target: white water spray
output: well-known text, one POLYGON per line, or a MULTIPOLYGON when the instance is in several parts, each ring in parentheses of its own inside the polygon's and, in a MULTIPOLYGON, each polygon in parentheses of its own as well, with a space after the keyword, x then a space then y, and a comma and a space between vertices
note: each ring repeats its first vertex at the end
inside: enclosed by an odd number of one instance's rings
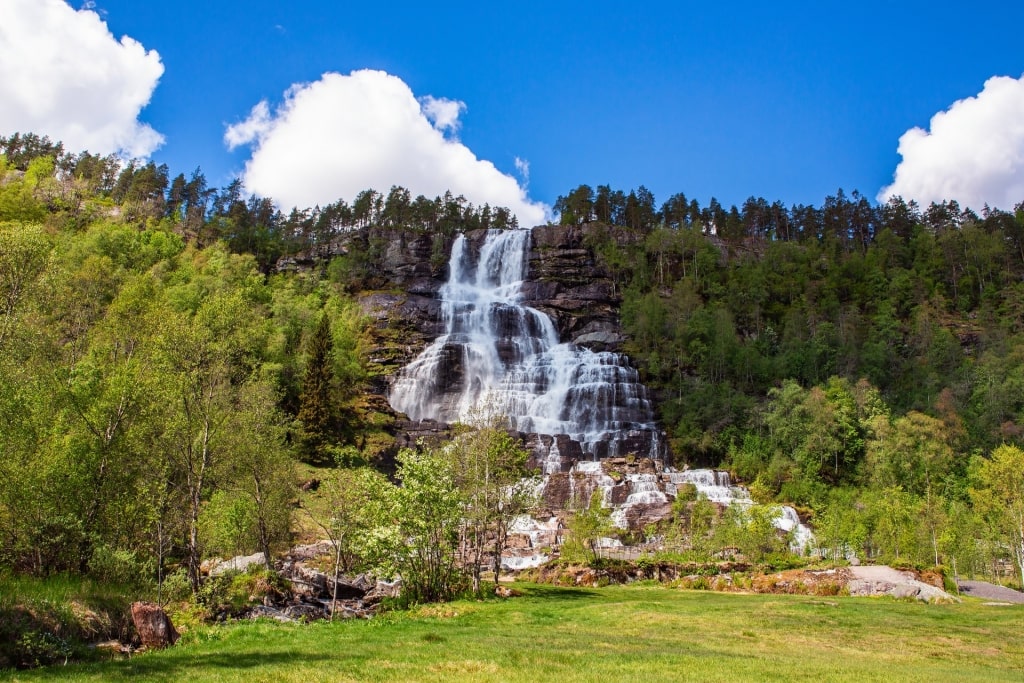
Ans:
MULTIPOLYGON (((557 330, 548 315, 521 303, 521 286, 526 276, 530 234, 527 230, 489 231, 475 259, 466 236, 459 235, 454 242, 449 263, 449 279, 440 291, 445 331, 399 374, 389 395, 391 407, 415 420, 472 423, 477 416, 504 415, 512 429, 526 433, 570 436, 592 459, 619 455, 619 445, 627 436, 649 431, 652 453, 643 453, 657 457, 658 439, 650 402, 637 373, 619 353, 594 352, 570 343, 559 343, 557 330)), ((551 453, 545 465, 546 474, 558 470, 557 456, 551 453)))

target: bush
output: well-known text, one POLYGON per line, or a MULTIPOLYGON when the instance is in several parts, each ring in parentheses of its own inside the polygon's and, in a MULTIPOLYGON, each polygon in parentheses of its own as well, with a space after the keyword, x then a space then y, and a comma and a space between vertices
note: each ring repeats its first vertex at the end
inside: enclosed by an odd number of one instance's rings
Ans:
POLYGON ((62 661, 65 665, 74 652, 70 642, 51 632, 41 631, 29 631, 21 635, 15 647, 15 654, 18 668, 32 668, 56 663, 62 661))
POLYGON ((132 589, 148 588, 151 584, 152 568, 149 563, 140 559, 134 551, 112 548, 103 544, 95 549, 89 563, 89 574, 98 580, 132 589))
POLYGON ((196 597, 197 602, 208 610, 213 617, 219 619, 236 617, 242 614, 254 604, 261 603, 264 597, 268 595, 279 597, 288 591, 287 581, 275 572, 269 571, 262 567, 251 567, 245 572, 230 572, 217 576, 209 577, 203 585, 196 597))
POLYGON ((184 601, 189 599, 191 595, 191 586, 186 568, 180 568, 165 577, 161 589, 161 599, 163 603, 178 601, 184 601))

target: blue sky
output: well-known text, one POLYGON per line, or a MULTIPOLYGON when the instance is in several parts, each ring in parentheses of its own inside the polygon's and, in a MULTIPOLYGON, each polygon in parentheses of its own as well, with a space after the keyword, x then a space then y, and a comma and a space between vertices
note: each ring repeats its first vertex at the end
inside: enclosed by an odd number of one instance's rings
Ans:
MULTIPOLYGON (((220 186, 242 173, 259 145, 268 143, 268 127, 230 151, 224 141, 227 126, 245 121, 255 105, 264 100, 273 119, 292 85, 317 83, 324 73, 377 69, 400 79, 416 98, 431 96, 464 103, 457 125, 442 134, 521 182, 532 201, 549 205, 579 183, 627 189, 646 184, 660 202, 679 190, 705 204, 714 195, 726 206, 754 195, 787 203, 819 203, 839 187, 873 198, 894 179, 901 136, 915 126, 928 130, 932 117, 962 99, 978 96, 991 76, 1023 77, 1024 4, 1002 2, 946 3, 516 3, 493 8, 490 3, 395 3, 386 7, 364 2, 205 2, 141 3, 136 0, 96 0, 94 9, 116 39, 126 35, 157 54, 164 70, 138 120, 165 138, 151 158, 185 174, 200 165, 211 184, 220 186), (516 168, 516 158, 529 162, 528 181, 516 168)), ((1000 121, 1024 120, 1015 95, 1008 95, 1000 121)), ((1001 182, 1016 188, 1024 177, 1024 160, 1017 159, 1001 182)), ((28 0, 0 0, 0 12, 11 11, 28 0)), ((25 120, 6 122, 0 110, 0 133, 25 120)), ((1009 131, 1010 145, 1024 137, 1009 131)), ((358 167, 332 170, 353 175, 358 167)))

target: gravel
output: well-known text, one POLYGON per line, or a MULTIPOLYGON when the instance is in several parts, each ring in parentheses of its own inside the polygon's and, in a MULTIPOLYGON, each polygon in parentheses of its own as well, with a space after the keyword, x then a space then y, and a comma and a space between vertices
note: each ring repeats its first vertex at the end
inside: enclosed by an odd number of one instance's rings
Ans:
POLYGON ((1005 587, 982 581, 969 581, 963 580, 958 583, 962 595, 981 598, 986 600, 1018 604, 1024 604, 1024 593, 1019 592, 1005 587))

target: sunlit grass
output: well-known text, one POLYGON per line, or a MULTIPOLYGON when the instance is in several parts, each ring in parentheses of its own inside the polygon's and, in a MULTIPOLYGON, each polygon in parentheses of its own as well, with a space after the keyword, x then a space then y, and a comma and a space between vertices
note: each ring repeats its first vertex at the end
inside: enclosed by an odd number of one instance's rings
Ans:
POLYGON ((956 605, 928 605, 884 599, 828 598, 681 591, 657 587, 614 587, 584 590, 524 585, 525 596, 504 601, 460 602, 385 615, 374 620, 331 624, 283 625, 261 622, 193 630, 180 645, 165 652, 137 655, 128 661, 50 669, 14 675, 14 680, 81 680, 310 681, 688 681, 940 681, 1020 681, 1024 665, 1024 607, 989 607, 976 600, 956 605))

